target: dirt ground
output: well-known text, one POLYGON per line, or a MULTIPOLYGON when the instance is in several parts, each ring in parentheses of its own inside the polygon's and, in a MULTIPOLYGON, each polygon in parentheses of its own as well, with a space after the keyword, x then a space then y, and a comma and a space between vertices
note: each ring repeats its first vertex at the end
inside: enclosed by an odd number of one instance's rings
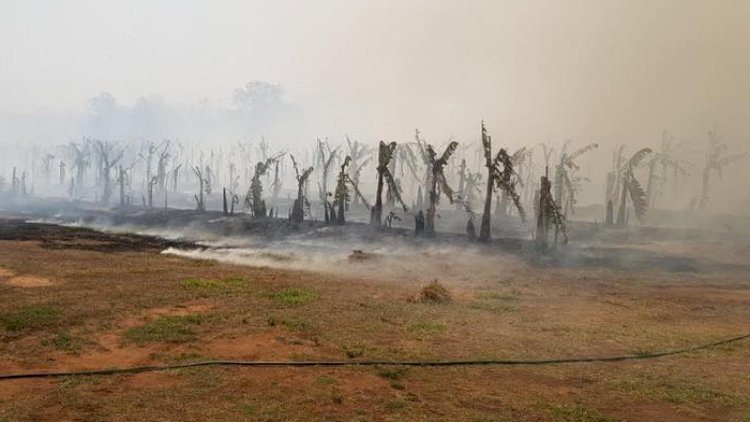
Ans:
MULTIPOLYGON (((161 253, 166 248, 185 248, 189 245, 130 235, 104 234, 90 230, 1 220, 0 235, 0 374, 118 367, 215 359, 256 360, 307 360, 530 359, 646 353, 695 345, 750 333, 750 272, 744 268, 748 250, 729 245, 666 241, 617 245, 641 258, 616 262, 601 258, 601 248, 592 249, 575 259, 536 261, 507 252, 456 254, 442 248, 387 258, 361 256, 324 262, 308 272, 286 265, 249 266, 161 253), (420 289, 435 279, 447 288, 452 299, 446 303, 426 303, 419 300, 420 289)), ((686 421, 697 420, 750 421, 750 340, 702 351, 650 360, 541 366, 268 368, 208 367, 124 375, 0 381, 0 421, 11 420, 336 420, 595 421, 642 420, 686 421)))

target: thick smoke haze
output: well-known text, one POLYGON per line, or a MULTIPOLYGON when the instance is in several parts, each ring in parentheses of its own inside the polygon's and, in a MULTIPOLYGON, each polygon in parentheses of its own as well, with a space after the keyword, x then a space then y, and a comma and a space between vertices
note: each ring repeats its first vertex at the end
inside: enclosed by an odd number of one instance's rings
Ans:
MULTIPOLYGON (((560 146, 568 138, 577 146, 596 141, 601 146, 582 162, 582 173, 592 179, 581 198, 581 204, 600 202, 614 146, 627 143, 630 153, 643 146, 658 148, 664 129, 678 139, 691 141, 688 158, 700 167, 710 130, 723 134, 731 152, 750 151, 750 2, 673 0, 647 1, 388 1, 163 1, 5 1, 0 19, 0 143, 15 145, 58 145, 87 136, 131 142, 167 138, 204 145, 225 144, 264 137, 276 148, 312 148, 317 137, 343 142, 344 133, 368 143, 380 140, 410 141, 417 127, 431 143, 442 144, 452 137, 462 143, 479 142, 479 122, 484 118, 496 144, 514 148, 546 142, 560 146)), ((743 214, 750 206, 750 194, 731 179, 744 180, 750 175, 745 165, 729 167, 713 193, 714 210, 743 214)), ((699 169, 692 176, 698 184, 699 169)))

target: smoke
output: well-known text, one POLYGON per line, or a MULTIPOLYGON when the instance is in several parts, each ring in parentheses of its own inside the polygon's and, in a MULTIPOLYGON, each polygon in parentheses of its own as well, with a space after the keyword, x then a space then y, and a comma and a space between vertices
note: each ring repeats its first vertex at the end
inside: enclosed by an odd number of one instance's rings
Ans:
MULTIPOLYGON (((206 147, 265 137, 275 150, 309 148, 318 136, 341 144, 345 132, 371 145, 381 139, 409 142, 416 127, 435 145, 453 138, 462 143, 477 145, 480 119, 486 121, 496 145, 514 149, 546 142, 559 149, 567 138, 576 146, 596 141, 601 146, 582 162, 582 174, 591 179, 580 196, 581 204, 602 203, 604 180, 615 145, 627 144, 631 153, 644 146, 658 147, 663 130, 691 143, 685 158, 697 164, 689 183, 697 186, 709 130, 723 132, 730 151, 748 151, 750 139, 750 34, 745 21, 750 9, 748 2, 707 2, 698 0, 530 2, 420 0, 411 2, 330 0, 315 4, 288 0, 210 3, 198 2, 125 2, 106 5, 85 0, 40 6, 25 2, 11 2, 0 18, 0 55, 7 58, 0 70, 0 143, 58 145, 89 136, 133 143, 168 138, 206 147)), ((711 206, 713 211, 744 213, 750 204, 750 198, 738 183, 716 183, 711 206)), ((727 168, 726 177, 740 180, 748 176, 747 165, 727 168)), ((687 208, 697 188, 668 204, 678 209, 687 208)), ((13 164, 4 156, 4 178, 13 164)))

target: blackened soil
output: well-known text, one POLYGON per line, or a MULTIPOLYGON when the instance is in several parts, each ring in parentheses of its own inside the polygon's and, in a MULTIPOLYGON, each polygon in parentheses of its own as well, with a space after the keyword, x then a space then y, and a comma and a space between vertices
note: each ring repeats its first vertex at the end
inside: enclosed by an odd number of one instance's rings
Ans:
POLYGON ((125 233, 119 234, 102 232, 87 228, 64 226, 42 223, 33 223, 18 219, 0 219, 0 240, 27 241, 38 241, 44 249, 70 249, 89 250, 107 253, 130 251, 152 251, 159 252, 169 247, 196 247, 192 242, 167 240, 155 237, 125 233))

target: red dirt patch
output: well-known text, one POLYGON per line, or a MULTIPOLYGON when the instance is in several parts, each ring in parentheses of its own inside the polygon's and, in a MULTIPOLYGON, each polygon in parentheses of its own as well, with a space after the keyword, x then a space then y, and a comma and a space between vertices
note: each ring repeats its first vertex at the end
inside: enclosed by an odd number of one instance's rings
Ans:
POLYGON ((28 288, 49 286, 53 284, 51 280, 47 278, 43 277, 29 276, 17 276, 13 277, 6 281, 6 284, 18 287, 24 287, 28 288))

